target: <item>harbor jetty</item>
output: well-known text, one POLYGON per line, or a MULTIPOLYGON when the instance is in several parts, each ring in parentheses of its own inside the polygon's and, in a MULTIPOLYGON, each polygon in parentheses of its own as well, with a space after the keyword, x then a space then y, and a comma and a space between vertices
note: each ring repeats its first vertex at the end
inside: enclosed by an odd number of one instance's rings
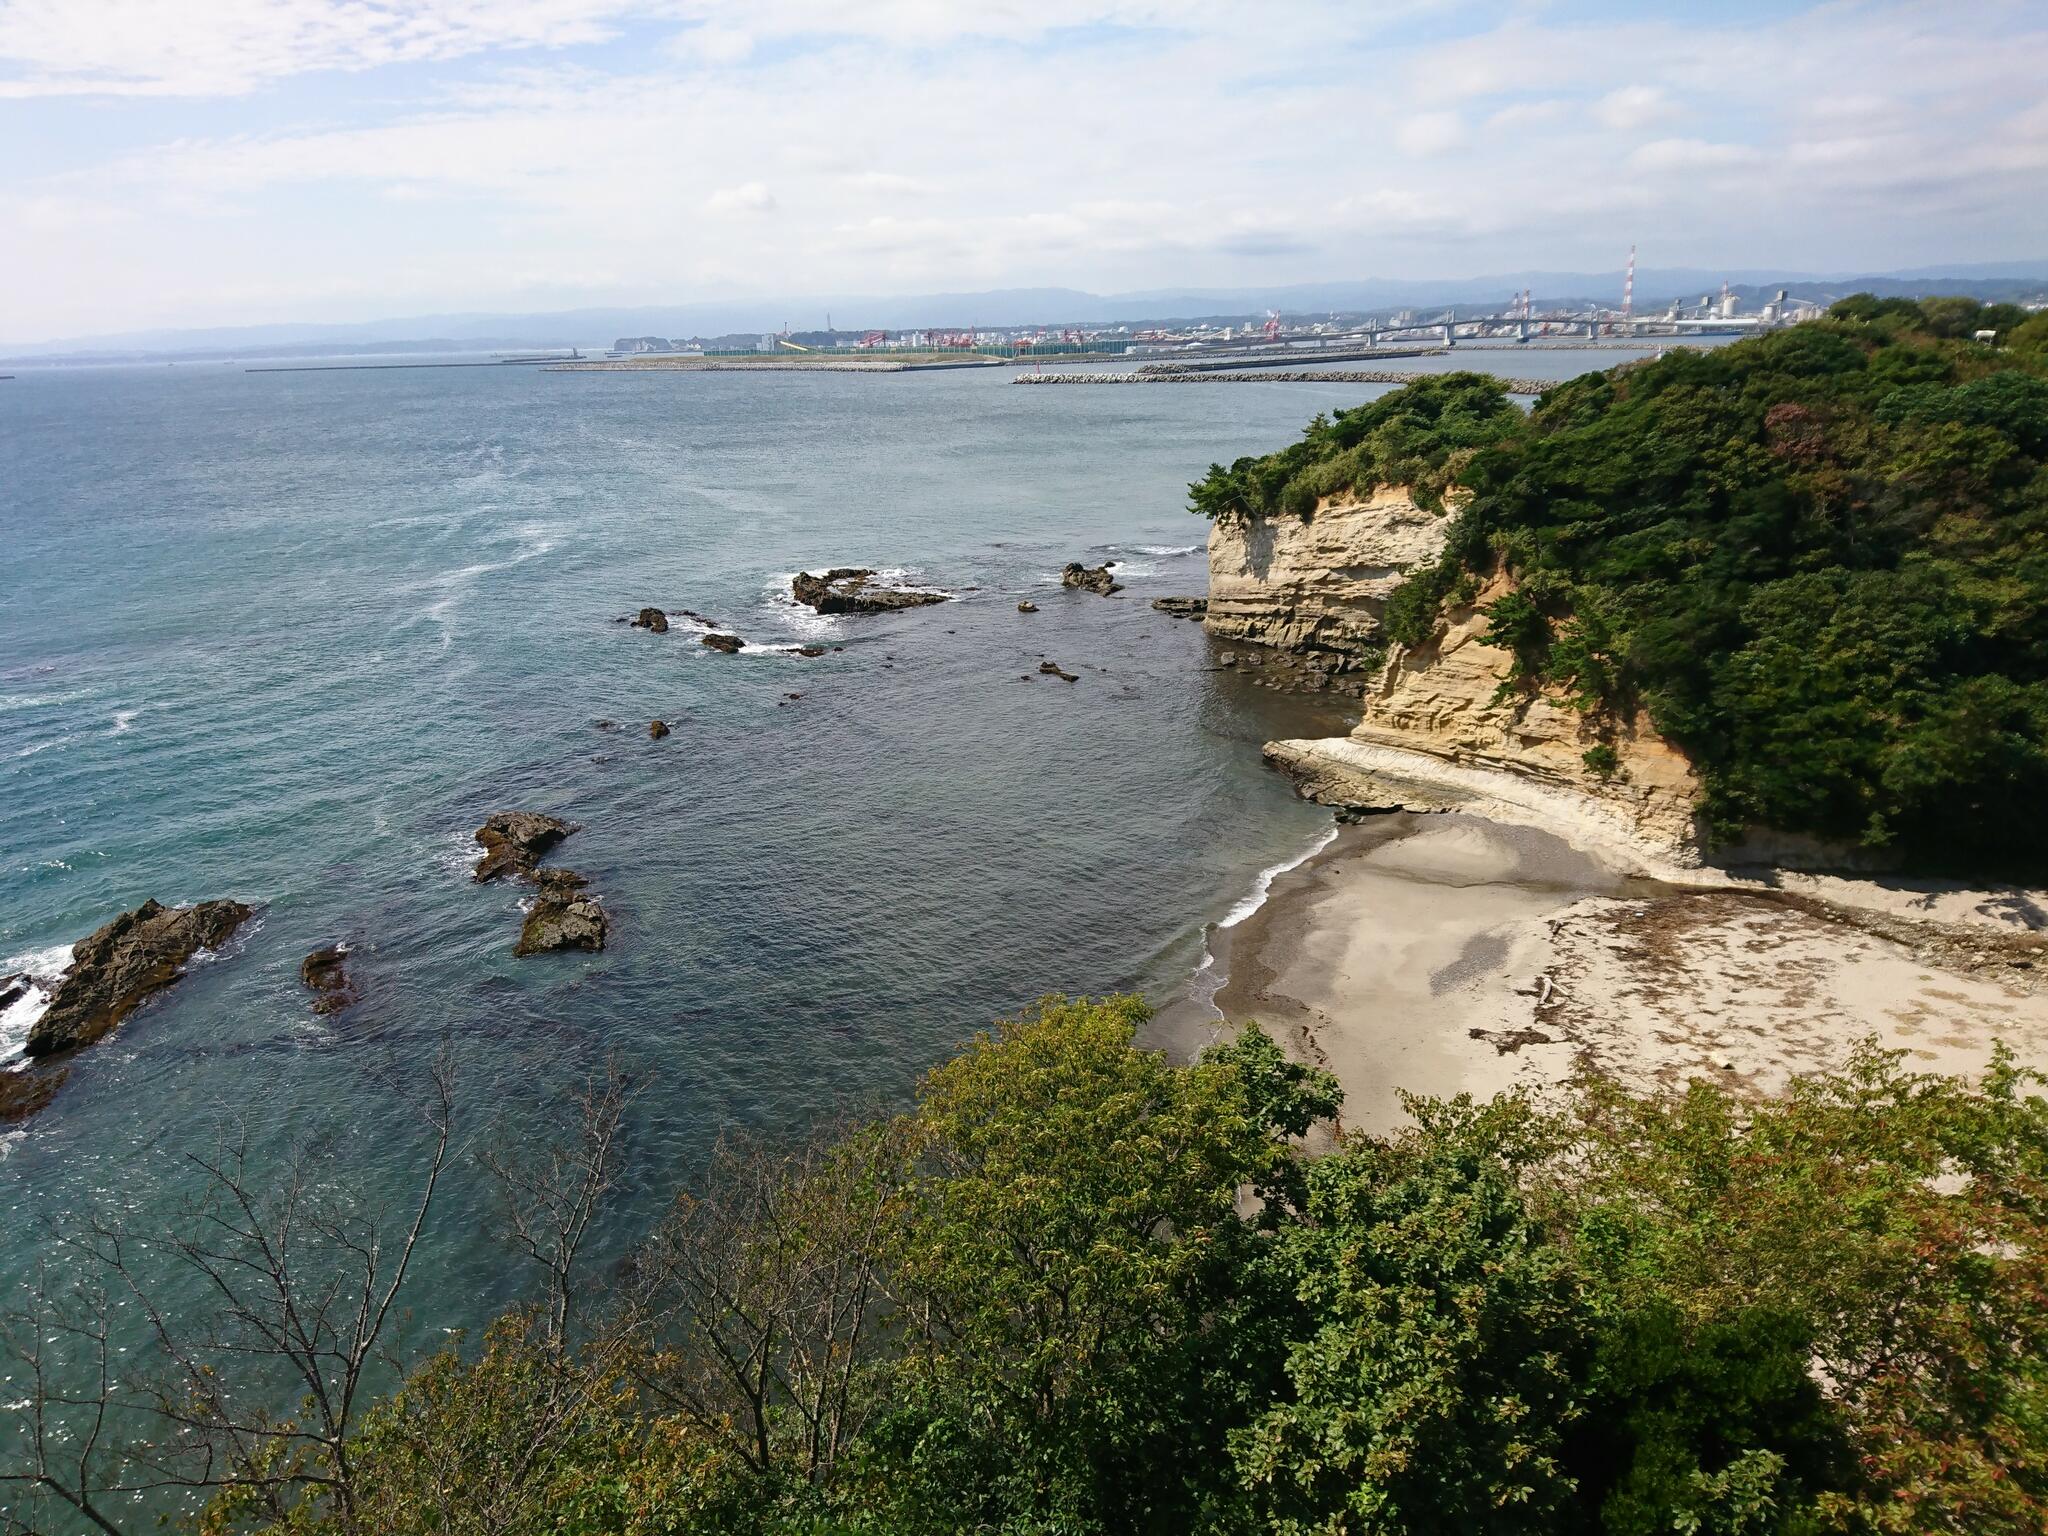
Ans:
MULTIPOLYGON (((1072 372, 1020 374, 1011 382, 1028 385, 1067 384, 1111 384, 1270 383, 1274 382, 1408 384, 1428 375, 1415 370, 1367 370, 1303 369, 1256 371, 1139 371, 1078 373, 1072 372)), ((1498 380, 1510 395, 1538 396, 1555 387, 1560 381, 1503 377, 1498 380)))

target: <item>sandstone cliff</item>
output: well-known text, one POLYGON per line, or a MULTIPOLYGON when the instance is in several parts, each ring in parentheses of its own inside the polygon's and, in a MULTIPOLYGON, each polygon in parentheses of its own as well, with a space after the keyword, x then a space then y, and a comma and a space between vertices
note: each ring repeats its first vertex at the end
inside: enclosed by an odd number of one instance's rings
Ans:
POLYGON ((1768 864, 1784 868, 1877 869, 1884 863, 1867 852, 1756 829, 1738 843, 1710 844, 1699 810, 1702 786, 1689 760, 1642 715, 1598 733, 1593 722, 1555 694, 1504 691, 1512 656, 1479 638, 1489 626, 1482 609, 1510 588, 1498 577, 1467 605, 1449 611, 1431 641, 1395 653, 1362 698, 1362 720, 1347 737, 1269 742, 1264 755, 1288 772, 1305 798, 1341 807, 1422 810, 1461 809, 1497 820, 1540 827, 1620 864, 1672 879, 1732 864, 1768 864), (1597 769, 1586 761, 1587 750, 1602 744, 1614 754, 1611 768, 1597 769))
MULTIPOLYGON (((1394 654, 1362 694, 1363 719, 1349 737, 1268 743, 1267 757, 1291 773, 1304 796, 1334 805, 1418 809, 1459 808, 1540 826, 1644 868, 1696 867, 1704 857, 1697 818, 1700 784, 1685 756, 1660 738, 1645 717, 1623 723, 1603 740, 1583 715, 1555 696, 1501 693, 1512 657, 1480 639, 1488 626, 1481 609, 1508 588, 1498 580, 1446 619, 1431 642, 1394 654), (1611 769, 1602 772, 1586 762, 1587 751, 1602 744, 1615 754, 1611 769)), ((1442 547, 1447 518, 1422 508, 1404 488, 1381 488, 1370 495, 1329 498, 1307 520, 1282 517, 1211 528, 1207 629, 1218 639, 1271 646, 1325 678, 1380 665, 1380 621, 1387 598, 1411 570, 1436 558, 1442 547)), ((1742 850, 1783 857, 1795 850, 1742 850)))
POLYGON ((1646 718, 1627 723, 1606 740, 1617 760, 1613 772, 1597 772, 1584 757, 1600 740, 1585 717, 1563 700, 1540 694, 1499 698, 1513 658, 1480 638, 1488 626, 1480 609, 1507 588, 1496 582, 1465 607, 1452 610, 1434 640, 1395 654, 1364 699, 1364 716, 1349 737, 1268 743, 1265 755, 1292 775, 1305 797, 1336 805, 1424 810, 1458 808, 1536 826, 1643 867, 1698 864, 1701 855, 1695 820, 1700 785, 1687 759, 1657 735, 1646 718))
POLYGON ((1376 662, 1380 618, 1386 598, 1412 567, 1434 560, 1442 547, 1446 517, 1418 506, 1406 489, 1387 486, 1366 497, 1328 498, 1306 520, 1287 516, 1213 526, 1209 538, 1210 591, 1205 626, 1218 639, 1262 644, 1290 652, 1305 665, 1324 672, 1345 672, 1376 662))

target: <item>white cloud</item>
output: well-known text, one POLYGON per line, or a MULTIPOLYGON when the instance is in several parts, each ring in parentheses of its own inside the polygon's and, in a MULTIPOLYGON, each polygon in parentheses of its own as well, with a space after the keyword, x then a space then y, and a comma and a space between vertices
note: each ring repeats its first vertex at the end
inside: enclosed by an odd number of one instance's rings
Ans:
POLYGON ((1624 132, 1632 131, 1672 115, 1672 106, 1665 92, 1657 87, 1642 85, 1630 85, 1610 92, 1594 103, 1593 114, 1605 127, 1624 132))
POLYGON ((706 212, 716 215, 757 215, 772 212, 777 206, 776 198, 767 185, 758 181, 751 181, 737 186, 719 189, 711 194, 705 201, 706 212))
POLYGON ((1674 176, 1752 167, 1765 162, 1764 153, 1751 146, 1691 139, 1669 138, 1649 142, 1630 153, 1626 163, 1630 170, 1644 174, 1674 176))
POLYGON ((871 0, 213 0, 193 21, 183 0, 0 0, 0 89, 227 94, 228 102, 0 103, 0 132, 34 153, 0 154, 0 222, 38 237, 0 244, 0 339, 139 324, 689 298, 708 292, 877 292, 1048 284, 1107 289, 1617 265, 1634 239, 1646 263, 1874 267, 2046 251, 2048 27, 2000 0, 1969 37, 1923 5, 1872 0, 1727 23, 1650 16, 1594 28, 1555 19, 1565 6, 1473 0, 1454 9, 1509 18, 1433 46, 1420 0, 1397 38, 1382 33, 1394 9, 1339 0, 1038 0, 871 0), (150 229, 149 241, 107 237, 111 219, 150 229), (295 71, 355 72, 295 85, 295 71))
POLYGON ((1448 111, 1435 111, 1417 114, 1402 121, 1396 130, 1395 141, 1403 153, 1416 158, 1429 158, 1442 155, 1464 147, 1469 141, 1463 121, 1457 113, 1448 111))
POLYGON ((603 40, 629 5, 618 0, 206 0, 6 0, 0 7, 0 57, 12 78, 0 78, 0 97, 78 94, 233 96, 268 81, 314 70, 361 70, 389 64, 449 59, 491 48, 554 48, 603 40))

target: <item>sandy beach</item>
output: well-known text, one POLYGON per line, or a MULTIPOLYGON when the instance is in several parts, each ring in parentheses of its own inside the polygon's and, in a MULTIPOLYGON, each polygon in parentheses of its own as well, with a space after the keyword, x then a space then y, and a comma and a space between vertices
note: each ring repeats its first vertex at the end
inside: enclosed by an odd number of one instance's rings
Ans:
POLYGON ((1275 878, 1265 904, 1209 938, 1215 973, 1226 978, 1209 1003, 1198 995, 1162 1014, 1162 1031, 1180 1044, 1256 1019, 1300 1057, 1331 1068, 1346 1088, 1345 1128, 1376 1133, 1403 1122, 1402 1090, 1434 1097, 1563 1084, 1582 1072, 1609 1074, 1636 1088, 1675 1087, 1703 1075, 1768 1094, 1798 1072, 1839 1065, 1857 1041, 1872 1036, 1926 1070, 1975 1075, 2003 1039, 2025 1063, 2048 1070, 2048 946, 2041 907, 2027 892, 1968 892, 1955 887, 1789 876, 1678 886, 1616 871, 1548 833, 1461 814, 1394 814, 1343 827, 1324 850, 1275 878))

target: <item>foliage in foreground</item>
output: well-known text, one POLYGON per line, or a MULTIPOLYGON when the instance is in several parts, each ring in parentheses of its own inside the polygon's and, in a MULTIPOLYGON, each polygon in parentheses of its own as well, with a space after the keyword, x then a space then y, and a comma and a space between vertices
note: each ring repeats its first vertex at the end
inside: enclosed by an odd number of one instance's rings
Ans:
POLYGON ((2048 791, 2048 316, 1960 300, 1875 300, 1845 299, 1825 319, 1708 351, 1689 349, 1559 384, 1524 418, 1480 375, 1434 377, 1312 426, 1300 444, 1211 474, 1191 490, 1194 509, 1212 516, 1302 514, 1341 484, 1418 483, 1431 503, 1453 482, 1464 495, 1439 563, 1414 573, 1386 605, 1387 638, 1411 646, 1430 637, 1446 604, 1469 602, 1489 578, 1512 585, 1489 609, 1492 638, 1514 652, 1518 687, 1548 687, 1576 702, 1603 743, 1641 711, 1701 769, 1709 819, 1724 837, 1756 824, 1889 851, 1919 866, 2037 873, 2048 854, 2048 825, 2032 811, 2048 791), (2001 334, 1996 350, 1967 339, 1980 328, 2001 334))
POLYGON ((1050 999, 927 1076, 907 1114, 785 1147, 733 1147, 644 1246, 618 1289, 560 1333, 543 1303, 419 1364, 329 1457, 229 1486, 206 1513, 207 1530, 642 1536, 1185 1532, 1347 1536, 1513 1533, 2036 1533, 2048 1524, 2048 1103, 2003 1059, 1980 1087, 1915 1075, 1874 1049, 1759 1106, 1705 1083, 1654 1099, 1598 1087, 1550 1109, 1523 1100, 1413 1102, 1414 1128, 1303 1160, 1297 1139, 1338 1106, 1330 1078, 1290 1063, 1255 1029, 1184 1068, 1132 1046, 1142 1003, 1050 999))

